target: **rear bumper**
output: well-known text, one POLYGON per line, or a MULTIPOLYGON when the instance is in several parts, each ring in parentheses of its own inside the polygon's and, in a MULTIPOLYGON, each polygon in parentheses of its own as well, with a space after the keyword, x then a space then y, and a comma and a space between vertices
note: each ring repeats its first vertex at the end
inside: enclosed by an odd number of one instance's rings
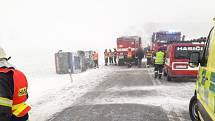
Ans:
POLYGON ((172 70, 168 69, 168 72, 169 76, 174 77, 181 78, 185 77, 188 78, 186 77, 191 78, 197 78, 198 71, 196 70, 172 70))
POLYGON ((194 78, 194 79, 198 77, 194 75, 171 75, 171 77, 178 78, 194 78))

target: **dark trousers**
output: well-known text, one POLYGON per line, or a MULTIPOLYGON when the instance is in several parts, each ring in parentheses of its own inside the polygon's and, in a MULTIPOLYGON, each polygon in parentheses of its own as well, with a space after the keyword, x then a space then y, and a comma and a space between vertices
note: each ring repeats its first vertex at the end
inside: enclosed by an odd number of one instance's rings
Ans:
POLYGON ((115 64, 117 64, 117 57, 115 55, 113 58, 115 64))
POLYGON ((148 66, 151 65, 151 58, 147 58, 147 64, 148 66))
POLYGON ((107 67, 108 59, 108 58, 105 58, 105 64, 107 67))
POLYGON ((132 58, 127 58, 127 66, 130 68, 132 65, 132 58))
POLYGON ((98 69, 98 60, 94 60, 94 67, 96 68, 97 67, 98 69))
POLYGON ((162 77, 163 67, 164 67, 162 63, 162 65, 160 64, 155 64, 154 73, 155 74, 155 78, 157 78, 157 75, 160 79, 162 77))
POLYGON ((113 64, 113 58, 111 57, 109 57, 109 64, 113 64))
POLYGON ((138 58, 138 67, 140 68, 142 64, 142 58, 138 58))
POLYGON ((27 113, 25 116, 21 117, 15 117, 13 114, 11 121, 28 121, 28 117, 29 117, 27 113))

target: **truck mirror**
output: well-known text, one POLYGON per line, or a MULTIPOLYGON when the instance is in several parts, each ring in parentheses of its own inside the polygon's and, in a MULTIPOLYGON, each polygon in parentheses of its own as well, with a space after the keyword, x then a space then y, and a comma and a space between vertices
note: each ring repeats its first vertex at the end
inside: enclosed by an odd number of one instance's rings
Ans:
POLYGON ((192 67, 198 67, 200 60, 200 53, 198 52, 192 52, 190 56, 189 62, 189 66, 192 67))

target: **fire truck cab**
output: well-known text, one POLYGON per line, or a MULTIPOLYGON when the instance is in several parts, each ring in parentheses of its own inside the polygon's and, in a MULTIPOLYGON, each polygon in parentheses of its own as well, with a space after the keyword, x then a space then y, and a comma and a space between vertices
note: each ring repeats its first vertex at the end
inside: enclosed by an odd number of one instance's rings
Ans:
POLYGON ((132 54, 132 60, 135 64, 136 62, 136 58, 135 60, 136 55, 136 51, 141 45, 141 37, 137 36, 122 36, 124 37, 117 38, 117 44, 118 60, 118 64, 119 66, 124 65, 126 64, 127 60, 127 56, 128 48, 131 48, 132 54))
POLYGON ((170 81, 174 78, 181 77, 191 77, 196 78, 196 75, 197 77, 199 67, 192 68, 189 66, 189 62, 190 54, 193 52, 202 52, 204 49, 204 44, 200 44, 184 43, 176 43, 168 45, 168 46, 166 54, 166 58, 164 68, 164 76, 167 76, 167 80, 170 81))

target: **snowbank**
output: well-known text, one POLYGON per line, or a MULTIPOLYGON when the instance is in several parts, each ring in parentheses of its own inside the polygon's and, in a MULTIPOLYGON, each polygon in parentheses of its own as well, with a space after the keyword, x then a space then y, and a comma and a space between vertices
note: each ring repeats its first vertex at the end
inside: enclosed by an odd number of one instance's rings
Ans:
POLYGON ((78 74, 72 75, 73 77, 73 81, 72 83, 69 75, 62 75, 52 74, 44 76, 29 76, 29 93, 30 99, 29 97, 28 103, 32 106, 32 110, 30 113, 31 121, 44 121, 49 118, 53 114, 60 111, 65 108, 73 104, 74 101, 92 89, 101 82, 108 71, 106 68, 94 69, 89 70, 86 72, 78 74))

